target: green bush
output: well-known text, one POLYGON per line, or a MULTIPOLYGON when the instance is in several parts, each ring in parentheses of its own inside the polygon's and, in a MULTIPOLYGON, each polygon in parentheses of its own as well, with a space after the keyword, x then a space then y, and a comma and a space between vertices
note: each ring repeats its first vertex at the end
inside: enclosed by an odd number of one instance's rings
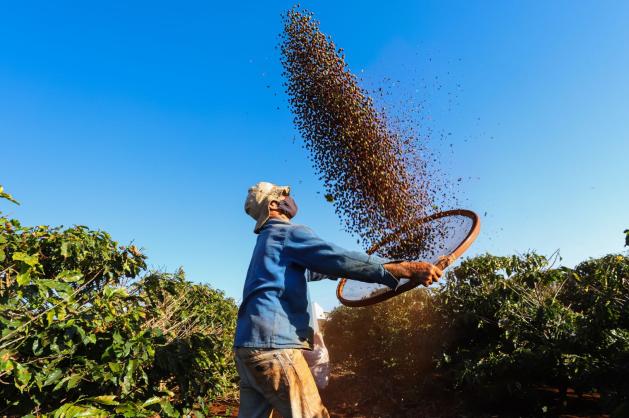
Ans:
POLYGON ((629 258, 621 256, 610 256, 584 262, 574 269, 552 268, 544 257, 531 254, 520 257, 494 257, 489 255, 466 261, 449 276, 447 284, 436 296, 446 344, 441 365, 454 373, 457 385, 489 402, 508 398, 525 400, 533 406, 539 387, 555 387, 564 395, 568 387, 580 392, 598 391, 607 397, 610 407, 624 402, 629 349, 629 335, 626 316, 628 306, 629 258))
POLYGON ((204 285, 196 285, 185 281, 182 271, 172 274, 146 271, 145 257, 135 246, 121 247, 106 233, 79 226, 65 229, 45 226, 24 227, 16 220, 0 216, 0 392, 0 415, 109 416, 116 414, 127 416, 178 416, 194 408, 202 412, 215 397, 234 393, 236 376, 231 357, 231 348, 237 309, 235 303, 221 292, 204 285))
MULTIPOLYGON (((326 339, 333 362, 341 363, 359 376, 372 381, 384 375, 396 389, 412 387, 420 391, 436 374, 446 379, 452 387, 461 390, 466 398, 482 406, 508 402, 541 411, 544 406, 540 389, 553 387, 563 396, 569 387, 579 393, 595 391, 601 393, 605 410, 626 408, 629 390, 629 280, 629 257, 612 255, 582 263, 575 268, 554 268, 547 258, 534 254, 521 256, 501 257, 485 255, 464 261, 460 266, 447 274, 442 287, 433 291, 415 290, 369 308, 337 308, 331 315, 326 328, 326 339)), ((407 390, 403 393, 406 399, 414 395, 407 390)))
POLYGON ((378 395, 387 396, 411 396, 422 390, 425 376, 433 367, 433 353, 439 348, 434 345, 439 342, 435 337, 434 301, 426 289, 414 289, 399 296, 382 303, 362 308, 353 308, 339 307, 332 311, 325 326, 325 338, 333 364, 341 364, 361 377, 373 387, 378 395))

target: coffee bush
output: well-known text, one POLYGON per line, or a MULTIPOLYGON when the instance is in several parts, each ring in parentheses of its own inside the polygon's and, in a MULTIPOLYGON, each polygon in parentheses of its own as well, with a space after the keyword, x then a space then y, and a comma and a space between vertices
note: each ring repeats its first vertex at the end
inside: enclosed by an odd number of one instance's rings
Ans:
POLYGON ((67 228, 43 226, 27 227, 0 214, 0 393, 0 415, 30 415, 63 417, 84 416, 179 416, 184 413, 201 414, 216 397, 235 394, 236 374, 230 354, 237 309, 235 302, 211 287, 187 282, 181 270, 173 274, 146 271, 146 258, 136 246, 119 246, 107 233, 78 226, 67 228))
POLYGON ((629 256, 611 255, 583 262, 574 268, 559 267, 545 257, 532 253, 519 256, 503 257, 484 255, 464 261, 442 280, 444 284, 434 290, 416 289, 374 306, 363 308, 340 307, 333 311, 326 326, 326 339, 332 361, 368 381, 381 392, 387 383, 376 383, 381 377, 393 388, 387 395, 409 398, 427 393, 437 376, 473 404, 484 407, 500 404, 522 407, 535 411, 549 410, 544 390, 559 392, 559 404, 570 389, 578 393, 598 393, 601 397, 601 407, 608 411, 624 411, 628 404, 629 343, 629 256))

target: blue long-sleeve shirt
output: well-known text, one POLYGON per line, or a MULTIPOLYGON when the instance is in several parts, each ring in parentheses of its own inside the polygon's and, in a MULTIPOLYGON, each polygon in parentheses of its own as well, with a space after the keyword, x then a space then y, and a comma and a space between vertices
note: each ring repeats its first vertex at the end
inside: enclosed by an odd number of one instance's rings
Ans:
POLYGON ((270 219, 259 233, 245 281, 242 302, 239 309, 234 347, 274 348, 312 348, 313 338, 312 317, 309 311, 309 298, 306 281, 327 278, 345 277, 366 282, 379 283, 395 288, 399 281, 382 267, 389 260, 355 251, 349 251, 318 237, 310 228, 276 219, 270 219))

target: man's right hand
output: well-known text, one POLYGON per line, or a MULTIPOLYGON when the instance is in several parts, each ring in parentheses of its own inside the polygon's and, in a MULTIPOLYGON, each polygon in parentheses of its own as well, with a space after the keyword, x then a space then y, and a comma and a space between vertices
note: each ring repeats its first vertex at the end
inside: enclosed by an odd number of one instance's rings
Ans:
POLYGON ((418 262, 405 261, 401 262, 384 264, 384 268, 394 276, 399 279, 402 278, 407 278, 417 283, 422 284, 425 286, 429 286, 434 282, 438 281, 442 274, 442 270, 430 263, 424 262, 418 262))

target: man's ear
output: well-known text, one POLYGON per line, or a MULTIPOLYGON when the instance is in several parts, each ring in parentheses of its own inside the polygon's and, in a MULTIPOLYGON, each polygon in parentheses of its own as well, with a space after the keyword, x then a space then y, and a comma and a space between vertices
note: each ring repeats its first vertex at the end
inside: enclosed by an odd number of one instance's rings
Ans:
POLYGON ((275 200, 272 200, 269 204, 269 209, 275 210, 279 210, 279 202, 275 200))

